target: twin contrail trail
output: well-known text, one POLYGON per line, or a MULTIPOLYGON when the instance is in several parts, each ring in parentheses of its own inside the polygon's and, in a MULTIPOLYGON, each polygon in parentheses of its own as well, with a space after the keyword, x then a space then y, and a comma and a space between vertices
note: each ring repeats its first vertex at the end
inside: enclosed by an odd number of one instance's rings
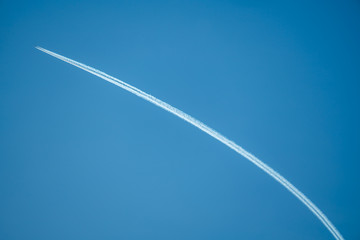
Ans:
POLYGON ((271 176, 288 190, 302 202, 323 224, 336 239, 340 240, 344 239, 340 233, 320 209, 313 203, 299 190, 287 180, 274 170, 256 157, 239 146, 235 143, 224 136, 193 117, 170 105, 145 92, 105 73, 91 67, 45 49, 37 46, 36 48, 50 55, 75 66, 101 78, 118 86, 140 97, 177 116, 198 128, 224 144, 238 153, 250 161, 271 176))

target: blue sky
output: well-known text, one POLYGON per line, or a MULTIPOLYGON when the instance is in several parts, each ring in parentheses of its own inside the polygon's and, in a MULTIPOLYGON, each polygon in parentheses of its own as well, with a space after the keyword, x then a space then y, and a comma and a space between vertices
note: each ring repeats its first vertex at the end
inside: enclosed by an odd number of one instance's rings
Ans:
POLYGON ((287 239, 330 239, 330 233, 304 205, 270 177, 242 157, 187 123, 121 89, 85 72, 40 52, 33 47, 38 45, 102 70, 139 88, 181 109, 209 125, 257 156, 279 172, 308 196, 329 218, 347 240, 360 238, 358 223, 360 212, 359 174, 360 140, 359 80, 360 76, 360 4, 356 1, 282 1, 135 1, 62 1, 1 1, 0 9, 0 239, 287 239))

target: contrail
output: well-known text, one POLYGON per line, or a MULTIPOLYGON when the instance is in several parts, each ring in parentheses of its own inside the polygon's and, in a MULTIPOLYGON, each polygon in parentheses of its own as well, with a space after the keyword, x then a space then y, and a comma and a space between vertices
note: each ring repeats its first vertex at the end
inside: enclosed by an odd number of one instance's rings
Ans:
POLYGON ((335 239, 342 240, 344 239, 340 233, 325 215, 317 206, 292 184, 273 169, 259 159, 218 132, 214 130, 198 120, 178 109, 162 101, 151 95, 144 92, 139 89, 96 69, 45 49, 37 46, 36 48, 50 55, 75 66, 101 78, 122 88, 140 97, 177 116, 218 140, 244 157, 271 176, 288 190, 296 197, 318 218, 334 237, 335 239))

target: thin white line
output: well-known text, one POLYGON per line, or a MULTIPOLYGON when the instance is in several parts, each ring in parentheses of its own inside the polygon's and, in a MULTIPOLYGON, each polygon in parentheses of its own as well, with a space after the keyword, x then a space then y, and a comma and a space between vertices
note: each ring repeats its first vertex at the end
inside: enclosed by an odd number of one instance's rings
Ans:
POLYGON ((272 177, 282 185, 301 201, 324 225, 336 239, 340 240, 344 239, 340 233, 320 209, 313 203, 299 190, 287 180, 274 170, 256 157, 224 136, 203 123, 178 109, 160 100, 155 97, 140 90, 120 80, 98 70, 55 53, 40 47, 35 47, 38 49, 61 60, 73 65, 90 73, 97 76, 122 88, 152 103, 177 116, 198 128, 218 140, 244 157, 253 163, 272 177))

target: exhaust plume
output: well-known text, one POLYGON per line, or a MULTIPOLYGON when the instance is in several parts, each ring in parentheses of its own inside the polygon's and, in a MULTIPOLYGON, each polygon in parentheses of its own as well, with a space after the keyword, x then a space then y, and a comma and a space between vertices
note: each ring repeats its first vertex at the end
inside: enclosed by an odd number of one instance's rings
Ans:
POLYGON ((312 202, 306 196, 287 180, 277 172, 252 154, 248 152, 244 149, 218 132, 198 120, 176 108, 160 100, 155 97, 140 90, 124 82, 105 73, 91 67, 45 49, 40 47, 35 47, 39 50, 88 72, 116 85, 142 98, 175 115, 198 128, 224 144, 241 155, 261 169, 281 184, 304 204, 323 224, 334 237, 335 239, 340 240, 344 239, 340 233, 320 209, 312 202))

